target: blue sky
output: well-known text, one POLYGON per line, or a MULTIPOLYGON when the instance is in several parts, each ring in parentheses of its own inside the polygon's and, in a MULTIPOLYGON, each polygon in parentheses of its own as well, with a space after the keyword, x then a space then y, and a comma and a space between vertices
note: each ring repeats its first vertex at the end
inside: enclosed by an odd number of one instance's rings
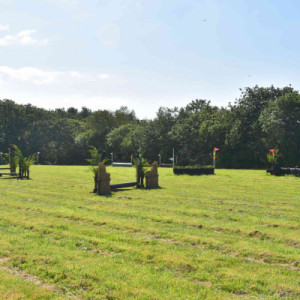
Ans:
POLYGON ((86 106, 94 110, 101 109, 116 109, 123 105, 135 110, 139 118, 153 118, 160 106, 183 106, 195 99, 209 99, 214 105, 225 106, 240 95, 240 88, 257 85, 282 87, 290 84, 298 91, 300 83, 300 1, 294 0, 112 0, 0 0, 0 99, 8 98, 20 103, 28 103, 45 108, 68 107, 73 106, 79 108, 86 106))

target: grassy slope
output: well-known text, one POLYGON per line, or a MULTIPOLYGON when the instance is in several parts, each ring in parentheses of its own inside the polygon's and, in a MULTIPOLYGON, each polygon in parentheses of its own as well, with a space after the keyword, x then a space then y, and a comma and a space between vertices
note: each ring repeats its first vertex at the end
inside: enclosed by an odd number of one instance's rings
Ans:
MULTIPOLYGON (((32 181, 0 180, 0 298, 10 294, 12 299, 28 296, 27 290, 32 286, 33 297, 50 298, 64 298, 67 293, 84 297, 100 298, 187 299, 204 298, 219 299, 245 298, 251 295, 274 299, 283 297, 292 298, 300 297, 299 278, 299 199, 300 179, 291 176, 279 177, 269 176, 263 171, 229 170, 217 170, 215 176, 174 176, 171 169, 159 169, 161 190, 142 190, 130 189, 114 192, 111 196, 101 197, 91 193, 94 184, 88 167, 35 166, 32 169, 32 181), (16 275, 19 271, 36 277, 55 289, 29 283, 27 279, 16 275), (15 270, 15 275, 6 272, 7 268, 15 270)), ((136 171, 132 168, 108 168, 114 183, 132 180, 136 171)))

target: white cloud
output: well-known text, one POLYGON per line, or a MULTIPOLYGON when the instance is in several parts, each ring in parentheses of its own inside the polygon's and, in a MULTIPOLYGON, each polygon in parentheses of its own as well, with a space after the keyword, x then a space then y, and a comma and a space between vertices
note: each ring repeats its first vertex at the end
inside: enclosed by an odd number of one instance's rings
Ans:
POLYGON ((7 25, 0 25, 0 31, 9 31, 9 26, 7 25))
POLYGON ((54 71, 46 71, 39 69, 31 67, 25 67, 17 69, 12 68, 7 66, 0 66, 0 79, 8 81, 13 81, 30 82, 36 84, 41 84, 50 83, 54 82, 57 78, 57 77, 63 73, 60 72, 54 71))
POLYGON ((129 97, 125 92, 128 88, 128 84, 117 75, 112 76, 103 72, 84 72, 73 70, 52 70, 30 67, 15 68, 8 66, 0 66, 0 79, 1 99, 11 99, 19 103, 25 104, 29 102, 34 105, 50 109, 61 107, 74 107, 79 108, 86 106, 94 110, 101 109, 106 109, 113 110, 125 105, 130 105, 129 97))
POLYGON ((102 73, 104 74, 91 73, 74 71, 64 71, 66 72, 58 71, 50 71, 32 67, 24 67, 16 69, 6 66, 0 66, 0 80, 9 82, 13 81, 26 82, 31 84, 35 84, 39 85, 44 84, 51 84, 53 83, 58 84, 62 84, 66 83, 71 84, 77 84, 78 79, 81 82, 87 82, 108 79, 110 75, 102 73))
POLYGON ((109 78, 109 75, 107 74, 98 74, 98 78, 101 79, 105 79, 109 78))
POLYGON ((25 46, 30 45, 42 46, 48 44, 48 39, 40 40, 35 39, 31 36, 37 31, 35 30, 22 30, 24 31, 20 31, 18 34, 12 35, 6 35, 2 38, 0 38, 0 46, 4 46, 21 45, 25 46))

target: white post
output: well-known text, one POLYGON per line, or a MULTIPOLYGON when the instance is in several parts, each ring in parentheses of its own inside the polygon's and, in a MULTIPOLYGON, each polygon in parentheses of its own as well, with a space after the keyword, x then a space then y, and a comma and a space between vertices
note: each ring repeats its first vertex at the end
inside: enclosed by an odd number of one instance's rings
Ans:
POLYGON ((173 169, 174 167, 175 162, 175 158, 174 155, 175 157, 174 151, 174 147, 173 150, 173 169))
POLYGON ((39 161, 39 156, 40 152, 37 152, 36 163, 37 165, 39 161))

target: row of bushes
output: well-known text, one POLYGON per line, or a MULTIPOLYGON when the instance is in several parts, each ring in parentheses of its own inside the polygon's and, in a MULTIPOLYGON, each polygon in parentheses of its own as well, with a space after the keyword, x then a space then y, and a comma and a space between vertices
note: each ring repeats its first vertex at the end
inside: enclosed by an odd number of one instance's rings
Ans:
POLYGON ((188 165, 186 166, 174 166, 174 168, 181 169, 210 169, 215 168, 211 165, 188 165))
POLYGON ((195 165, 197 166, 177 166, 173 168, 173 173, 177 175, 187 174, 188 175, 210 175, 214 174, 214 167, 212 166, 199 166, 195 165))

